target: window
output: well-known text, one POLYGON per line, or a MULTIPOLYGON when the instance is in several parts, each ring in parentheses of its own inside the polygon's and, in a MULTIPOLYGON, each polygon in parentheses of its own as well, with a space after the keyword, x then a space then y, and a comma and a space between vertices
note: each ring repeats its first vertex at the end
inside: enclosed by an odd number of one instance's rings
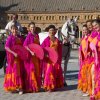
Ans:
POLYGON ((59 20, 61 20, 61 16, 59 16, 59 20))
POLYGON ((51 20, 51 16, 49 16, 49 20, 51 20))
POLYGON ((42 16, 40 16, 40 21, 42 18, 42 16))
POLYGON ((29 16, 26 16, 26 20, 29 20, 29 16))
POLYGON ((54 20, 54 16, 52 16, 52 20, 54 20))
POLYGON ((24 20, 28 20, 29 18, 26 14, 24 17, 24 20))
POLYGON ((67 20, 67 16, 65 16, 65 20, 67 20))
POLYGON ((37 15, 36 20, 39 20, 39 17, 37 15))
POLYGON ((86 17, 87 17, 85 14, 84 18, 86 21, 86 17))
POLYGON ((48 16, 46 16, 46 20, 48 20, 48 16))
POLYGON ((33 19, 34 21, 36 18, 36 16, 34 16, 33 19))
POLYGON ((32 20, 35 20, 35 16, 32 16, 32 20))
POLYGON ((87 16, 89 20, 90 18, 89 14, 88 16, 87 16))
POLYGON ((66 17, 62 16, 62 20, 64 20, 64 18, 66 17))
POLYGON ((93 15, 92 16, 91 14, 90 19, 93 19, 93 15))
POLYGON ((26 16, 24 16, 24 21, 26 18, 26 16))

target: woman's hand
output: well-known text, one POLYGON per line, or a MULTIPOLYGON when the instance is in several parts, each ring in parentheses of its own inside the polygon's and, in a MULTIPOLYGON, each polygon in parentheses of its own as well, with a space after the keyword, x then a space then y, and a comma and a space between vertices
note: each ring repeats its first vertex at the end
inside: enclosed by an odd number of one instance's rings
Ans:
POLYGON ((34 52, 30 51, 31 55, 34 56, 36 54, 34 52))
POLYGON ((17 53, 13 52, 13 55, 16 57, 18 57, 17 53))
POLYGON ((18 56, 17 53, 16 53, 9 48, 7 47, 5 47, 5 49, 16 57, 18 56))
POLYGON ((35 54, 35 53, 29 49, 29 51, 33 57, 35 54))
POLYGON ((33 57, 35 54, 35 53, 30 50, 28 46, 24 47, 30 52, 33 57))

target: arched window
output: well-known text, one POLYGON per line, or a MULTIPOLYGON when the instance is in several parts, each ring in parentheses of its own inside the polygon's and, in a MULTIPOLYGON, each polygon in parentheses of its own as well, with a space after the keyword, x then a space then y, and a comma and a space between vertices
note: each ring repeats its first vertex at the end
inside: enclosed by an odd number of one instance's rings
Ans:
POLYGON ((51 16, 49 16, 49 20, 51 20, 51 16))
POLYGON ((61 20, 61 16, 59 16, 59 20, 61 20))
POLYGON ((26 16, 24 16, 24 20, 26 20, 26 16))
POLYGON ((48 16, 46 16, 46 20, 48 20, 48 16))
POLYGON ((27 20, 29 20, 29 16, 27 16, 27 20))
POLYGON ((87 19, 90 19, 90 15, 86 16, 89 18, 87 19))
POLYGON ((93 19, 93 15, 92 16, 91 14, 90 19, 93 19))
POLYGON ((86 14, 84 17, 85 21, 87 18, 86 14))
POLYGON ((67 16, 65 16, 65 20, 67 20, 67 16))
POLYGON ((34 15, 33 20, 36 20, 36 16, 35 17, 34 15))
POLYGON ((36 20, 39 20, 39 17, 37 15, 36 20))
POLYGON ((24 20, 28 20, 30 18, 26 15, 24 15, 24 20))
POLYGON ((62 16, 62 20, 64 20, 64 18, 66 17, 62 16))
POLYGON ((52 16, 52 20, 54 20, 54 16, 52 16))
POLYGON ((42 18, 42 16, 40 16, 40 21, 42 18))

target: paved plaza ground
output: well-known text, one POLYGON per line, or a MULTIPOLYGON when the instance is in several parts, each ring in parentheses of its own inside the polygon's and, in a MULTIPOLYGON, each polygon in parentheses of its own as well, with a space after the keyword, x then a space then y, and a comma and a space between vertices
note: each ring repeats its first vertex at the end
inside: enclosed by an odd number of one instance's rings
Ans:
MULTIPOLYGON (((49 92, 42 92, 44 91, 37 93, 27 93, 22 95, 16 94, 6 93, 3 89, 3 82, 4 78, 3 69, 0 69, 0 100, 89 100, 89 97, 82 97, 82 95, 81 91, 78 91, 77 88, 78 70, 79 72, 78 57, 78 52, 77 50, 73 50, 71 54, 71 55, 68 66, 68 70, 66 76, 66 81, 68 85, 68 87, 65 87, 61 89, 59 89, 56 91, 51 93, 49 92)), ((63 60, 62 62, 62 69, 63 67, 63 60)))

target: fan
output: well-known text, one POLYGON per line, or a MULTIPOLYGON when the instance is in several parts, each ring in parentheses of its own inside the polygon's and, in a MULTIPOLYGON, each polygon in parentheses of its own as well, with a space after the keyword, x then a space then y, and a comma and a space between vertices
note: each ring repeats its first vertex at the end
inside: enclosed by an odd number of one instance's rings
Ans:
POLYGON ((39 59, 43 59, 44 55, 44 52, 41 46, 37 44, 33 43, 31 44, 28 45, 28 46, 31 51, 34 52, 39 59))
POLYGON ((11 48, 15 53, 17 53, 20 58, 20 59, 25 60, 29 59, 28 58, 28 52, 23 46, 19 45, 16 45, 11 48))
POLYGON ((50 60, 54 63, 56 63, 58 59, 58 55, 56 51, 52 48, 48 47, 43 48, 48 52, 50 60))

